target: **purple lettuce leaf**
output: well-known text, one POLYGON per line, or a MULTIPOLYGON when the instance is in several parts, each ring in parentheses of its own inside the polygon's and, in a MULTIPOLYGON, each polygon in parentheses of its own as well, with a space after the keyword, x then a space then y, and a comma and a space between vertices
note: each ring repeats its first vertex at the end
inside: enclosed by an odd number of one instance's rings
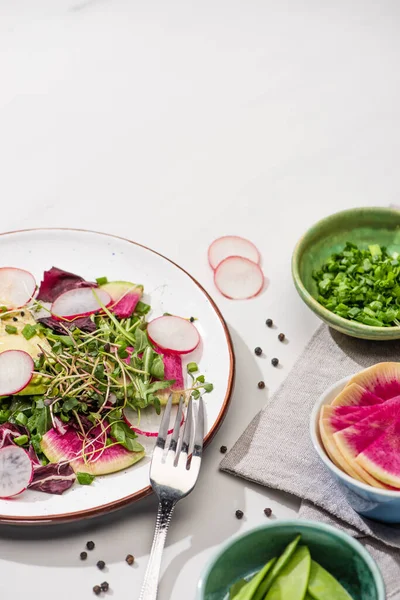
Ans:
POLYGON ((46 302, 52 302, 63 293, 72 289, 83 287, 97 287, 97 283, 87 282, 81 277, 75 274, 59 269, 57 267, 53 267, 49 270, 44 272, 43 281, 41 282, 38 294, 36 299, 46 302))
POLYGON ((76 477, 72 467, 67 463, 58 463, 60 464, 49 463, 48 465, 35 467, 32 481, 28 487, 29 489, 46 493, 60 495, 74 484, 76 477))
POLYGON ((8 423, 3 423, 5 424, 0 425, 0 449, 7 446, 14 444, 13 439, 20 436, 25 433, 18 427, 12 424, 8 423))
POLYGON ((85 332, 91 333, 96 331, 96 327, 95 323, 91 320, 89 316, 79 317, 71 321, 65 321, 61 322, 52 317, 39 318, 38 321, 47 327, 51 329, 57 334, 62 335, 66 334, 65 328, 71 331, 77 328, 85 332))

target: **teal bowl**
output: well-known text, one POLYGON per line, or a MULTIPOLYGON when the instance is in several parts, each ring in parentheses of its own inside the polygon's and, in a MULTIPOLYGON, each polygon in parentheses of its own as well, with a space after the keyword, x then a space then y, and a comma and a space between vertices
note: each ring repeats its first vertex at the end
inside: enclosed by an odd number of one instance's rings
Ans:
POLYGON ((301 298, 320 319, 336 330, 353 337, 374 340, 387 340, 400 339, 400 327, 378 327, 370 326, 338 316, 321 305, 318 301, 317 285, 313 279, 312 273, 314 269, 319 269, 326 260, 333 254, 342 250, 348 240, 366 249, 371 244, 375 243, 387 247, 389 252, 400 252, 400 211, 395 209, 379 207, 377 208, 355 208, 334 214, 316 223, 304 234, 295 247, 292 258, 292 274, 295 286, 301 298))
POLYGON ((280 554, 296 535, 301 534, 301 542, 308 546, 312 557, 341 582, 355 600, 385 600, 385 589, 381 574, 374 560, 359 542, 337 529, 321 523, 297 520, 281 521, 261 526, 229 541, 207 565, 198 583, 196 600, 227 600, 230 587, 239 579, 250 577, 259 570, 272 558, 280 554))

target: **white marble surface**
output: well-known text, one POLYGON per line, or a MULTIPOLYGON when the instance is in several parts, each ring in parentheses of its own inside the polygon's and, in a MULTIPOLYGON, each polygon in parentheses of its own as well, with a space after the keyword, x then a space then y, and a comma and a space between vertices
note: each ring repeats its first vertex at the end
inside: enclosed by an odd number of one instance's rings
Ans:
MULTIPOLYGON (((400 143, 400 5, 394 0, 337 1, 203 0, 198 2, 147 0, 0 0, 0 230, 42 226, 72 226, 100 230, 125 236, 155 248, 187 268, 215 296, 231 329, 237 355, 237 381, 230 412, 206 455, 198 489, 176 511, 165 554, 159 599, 193 598, 199 572, 221 542, 245 529, 264 522, 263 507, 271 506, 277 519, 295 513, 297 501, 219 473, 220 444, 231 445, 281 382, 318 323, 296 295, 290 277, 290 256, 295 241, 312 222, 333 211, 352 206, 386 204, 398 201, 400 182, 398 162, 400 143), (206 246, 214 237, 231 232, 250 237, 259 246, 270 285, 263 295, 247 304, 223 300, 215 291, 206 258, 206 246), (290 341, 282 346, 263 322, 271 316, 290 341), (256 359, 252 351, 257 344, 265 348, 267 359, 256 359), (276 354, 283 368, 273 370, 269 361, 276 354), (238 522, 233 515, 237 507, 244 510, 246 517, 238 522), (260 392, 255 384, 263 377, 268 389, 260 392)), ((55 528, 27 529, 0 528, 0 597, 8 600, 92 598, 91 586, 107 578, 113 599, 137 598, 152 538, 156 504, 153 497, 107 518, 55 528), (105 559, 109 569, 102 575, 90 560, 83 564, 77 557, 90 537, 96 541, 96 559, 105 559), (128 551, 137 557, 137 565, 130 569, 123 560, 128 551)))

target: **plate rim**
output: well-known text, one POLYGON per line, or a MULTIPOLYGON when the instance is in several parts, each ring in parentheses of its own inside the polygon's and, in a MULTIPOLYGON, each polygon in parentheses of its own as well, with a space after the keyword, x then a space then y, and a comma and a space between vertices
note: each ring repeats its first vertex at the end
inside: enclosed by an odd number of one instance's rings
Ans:
MULTIPOLYGON (((206 297, 221 323, 228 347, 229 357, 229 374, 227 391, 217 418, 213 426, 204 439, 204 449, 211 442, 222 424, 227 412, 231 399, 234 385, 236 365, 234 350, 230 332, 223 316, 215 301, 205 289, 189 272, 172 260, 155 250, 143 244, 121 236, 83 228, 53 227, 38 227, 8 231, 0 233, 0 237, 14 234, 45 231, 65 231, 95 234, 124 241, 149 251, 172 264, 189 277, 206 297)), ((119 510, 152 494, 152 489, 150 485, 140 490, 122 498, 97 507, 66 513, 35 517, 23 516, 14 517, 0 514, 0 523, 10 525, 32 525, 55 524, 82 520, 89 518, 93 518, 119 510)))

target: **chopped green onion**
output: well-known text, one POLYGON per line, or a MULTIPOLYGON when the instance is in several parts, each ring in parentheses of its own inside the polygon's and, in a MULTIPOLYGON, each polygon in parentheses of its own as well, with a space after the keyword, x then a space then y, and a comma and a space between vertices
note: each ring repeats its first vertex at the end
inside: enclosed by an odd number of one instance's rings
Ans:
POLYGON ((14 443, 18 445, 18 446, 22 446, 26 444, 29 440, 28 436, 26 435, 22 435, 13 439, 14 443))
POLYGON ((35 326, 29 325, 31 324, 26 324, 22 330, 22 335, 26 338, 24 339, 29 340, 36 335, 36 330, 35 326))
POLYGON ((90 485, 93 481, 95 478, 95 476, 88 473, 78 472, 76 475, 78 483, 81 485, 90 485))
POLYGON ((15 420, 15 421, 23 425, 25 425, 28 423, 28 419, 26 415, 24 413, 20 412, 16 415, 15 420))
POLYGON ((108 283, 108 281, 107 277, 98 277, 100 278, 96 278, 96 281, 99 286, 100 286, 104 285, 108 283))
POLYGON ((10 325, 6 325, 5 327, 5 331, 9 334, 17 334, 18 330, 17 331, 17 327, 10 325))

